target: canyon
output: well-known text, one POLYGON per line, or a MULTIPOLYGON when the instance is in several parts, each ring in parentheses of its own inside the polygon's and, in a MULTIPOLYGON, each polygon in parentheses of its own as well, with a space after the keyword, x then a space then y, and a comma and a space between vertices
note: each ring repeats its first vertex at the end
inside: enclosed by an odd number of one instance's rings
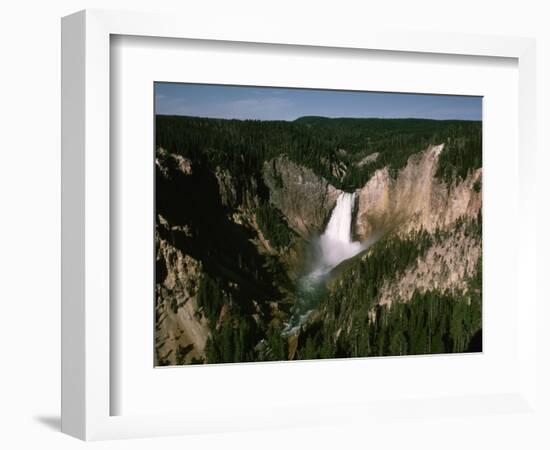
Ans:
MULTIPOLYGON (((466 297, 481 263, 482 248, 480 227, 482 202, 481 167, 470 170, 465 177, 441 178, 437 172, 446 143, 435 142, 408 156, 403 167, 393 171, 388 165, 375 168, 365 183, 351 190, 337 186, 316 171, 282 154, 263 162, 255 176, 240 176, 221 166, 210 167, 162 148, 157 149, 156 163, 158 190, 163 199, 157 205, 156 231, 157 261, 156 310, 156 364, 167 365, 207 362, 218 334, 234 340, 236 347, 249 332, 256 360, 268 359, 276 350, 287 359, 307 354, 305 347, 316 336, 332 348, 326 355, 338 355, 338 342, 348 342, 357 331, 357 316, 367 320, 360 327, 375 326, 380 308, 410 302, 418 296, 439 292, 448 296, 466 297), (368 290, 368 301, 360 302, 363 294, 349 295, 339 300, 335 310, 334 299, 359 279, 362 272, 386 242, 408 242, 416 249, 403 257, 407 262, 403 267, 385 268, 388 273, 376 286, 360 285, 359 292, 368 290), (204 303, 216 298, 214 306, 204 303)), ((357 164, 362 168, 380 161, 377 153, 361 157, 357 164)), ((346 175, 343 168, 337 175, 341 178, 346 175)))

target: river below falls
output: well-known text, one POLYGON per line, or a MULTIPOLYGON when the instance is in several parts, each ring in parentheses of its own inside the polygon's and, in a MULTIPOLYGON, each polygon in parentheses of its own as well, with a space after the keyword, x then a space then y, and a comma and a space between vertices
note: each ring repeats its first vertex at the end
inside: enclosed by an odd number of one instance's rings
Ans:
POLYGON ((317 307, 325 289, 325 280, 332 270, 342 262, 355 256, 367 248, 369 244, 352 240, 352 221, 355 198, 355 193, 347 193, 343 192, 339 196, 325 230, 321 236, 314 242, 316 258, 311 270, 298 280, 297 293, 297 299, 291 311, 291 316, 283 331, 283 335, 290 335, 295 333, 317 307))

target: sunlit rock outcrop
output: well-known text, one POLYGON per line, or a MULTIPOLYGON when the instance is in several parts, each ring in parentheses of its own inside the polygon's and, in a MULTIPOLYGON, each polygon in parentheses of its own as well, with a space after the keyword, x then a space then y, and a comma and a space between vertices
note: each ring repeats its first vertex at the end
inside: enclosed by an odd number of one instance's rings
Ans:
POLYGON ((432 232, 439 228, 446 228, 460 217, 471 218, 476 217, 481 207, 481 190, 473 187, 481 178, 482 169, 477 169, 466 178, 452 185, 448 185, 435 177, 439 155, 443 149, 443 144, 429 148, 424 152, 411 156, 406 166, 400 170, 395 178, 391 177, 387 167, 376 171, 370 180, 358 192, 356 227, 355 231, 358 238, 364 240, 374 233, 384 233, 396 231, 402 234, 423 229, 432 232))

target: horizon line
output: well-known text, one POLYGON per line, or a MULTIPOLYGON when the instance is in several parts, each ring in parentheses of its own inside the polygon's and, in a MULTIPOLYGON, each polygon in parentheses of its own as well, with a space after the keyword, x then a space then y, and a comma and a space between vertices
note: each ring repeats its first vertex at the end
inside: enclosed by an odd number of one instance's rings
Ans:
POLYGON ((325 117, 329 119, 403 119, 450 120, 483 120, 483 96, 413 93, 398 93, 375 91, 334 90, 305 88, 258 87, 231 85, 218 85, 156 82, 154 89, 154 111, 169 115, 234 120, 282 121, 291 122, 303 117, 325 117))
POLYGON ((366 116, 362 117, 352 116, 332 116, 308 115, 300 116, 294 119, 268 119, 246 118, 235 118, 219 117, 195 115, 183 114, 173 114, 159 113, 155 112, 155 117, 159 116, 170 117, 178 117, 204 119, 231 121, 235 121, 278 122, 286 122, 290 123, 295 122, 301 119, 310 118, 317 118, 333 120, 413 120, 420 120, 444 122, 458 121, 461 122, 482 122, 482 119, 443 119, 424 117, 412 117, 408 116, 400 117, 386 117, 366 116))

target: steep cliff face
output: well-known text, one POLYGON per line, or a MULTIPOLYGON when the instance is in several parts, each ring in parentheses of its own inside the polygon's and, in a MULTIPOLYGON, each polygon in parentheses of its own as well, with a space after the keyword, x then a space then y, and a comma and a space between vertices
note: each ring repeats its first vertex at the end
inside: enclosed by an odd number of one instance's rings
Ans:
MULTIPOLYGON (((392 177, 387 167, 376 171, 367 183, 360 189, 356 191, 356 200, 354 232, 357 239, 363 241, 375 234, 381 235, 393 232, 403 235, 423 229, 431 233, 438 229, 446 229, 460 219, 475 219, 481 208, 481 184, 482 169, 478 169, 469 174, 466 179, 460 179, 451 184, 446 183, 435 176, 438 166, 438 159, 445 145, 441 144, 427 149, 410 157, 405 167, 392 177)), ((270 201, 283 213, 291 227, 303 237, 308 238, 314 233, 321 233, 338 197, 342 192, 309 169, 296 164, 283 155, 264 164, 263 175, 264 181, 269 190, 270 201)), ((223 190, 231 191, 222 182, 223 190)))
MULTIPOLYGON (((164 274, 164 279, 157 280, 156 293, 156 331, 155 335, 156 349, 156 363, 161 365, 169 363, 174 364, 182 364, 202 359, 204 355, 204 350, 209 333, 208 327, 204 316, 199 310, 196 297, 199 284, 202 277, 202 266, 200 262, 180 251, 157 234, 157 253, 156 257, 157 275, 164 274)), ((162 226, 169 227, 164 220, 162 226)))
POLYGON ((271 202, 283 213, 292 229, 305 239, 309 239, 312 234, 320 233, 336 202, 337 197, 341 192, 321 177, 315 174, 311 169, 300 166, 291 161, 284 155, 264 163, 263 174, 264 181, 269 189, 271 202))
POLYGON ((421 230, 438 235, 430 247, 402 272, 390 280, 386 280, 380 290, 378 303, 385 306, 397 300, 409 301, 415 291, 424 292, 432 290, 454 292, 463 292, 467 287, 467 280, 473 276, 481 257, 481 234, 468 232, 468 224, 477 223, 482 203, 481 182, 482 168, 472 171, 466 178, 447 184, 435 176, 443 145, 437 145, 410 157, 406 166, 393 179, 386 168, 378 170, 358 194, 356 225, 356 235, 363 240, 376 233, 381 235, 394 233, 403 238, 421 230))
POLYGON ((481 237, 466 233, 466 226, 460 226, 451 234, 439 240, 427 249, 425 253, 392 280, 386 280, 381 287, 378 301, 379 305, 387 305, 397 300, 402 301, 410 301, 415 291, 422 293, 429 291, 449 292, 455 294, 462 294, 468 290, 468 282, 475 274, 481 259, 481 237))
POLYGON ((155 165, 157 169, 163 177, 171 178, 171 171, 174 170, 185 175, 190 175, 192 172, 192 164, 190 160, 181 156, 181 155, 171 153, 162 148, 158 148, 156 152, 155 165))
POLYGON ((266 190, 254 177, 235 178, 232 173, 219 167, 214 169, 158 148, 156 162, 157 177, 156 256, 156 318, 155 331, 156 365, 177 365, 207 361, 207 345, 213 334, 226 333, 232 318, 244 315, 251 330, 268 322, 279 313, 278 303, 282 300, 288 302, 283 291, 288 282, 288 274, 297 263, 299 243, 292 242, 284 251, 284 256, 264 235, 256 219, 256 212, 261 199, 267 195, 266 190))
MULTIPOLYGON (((156 262, 155 313, 156 317, 155 330, 155 364, 160 365, 189 363, 203 358, 209 331, 206 321, 198 306, 196 297, 199 284, 203 274, 201 262, 185 253, 174 245, 176 236, 192 239, 191 227, 186 223, 172 224, 161 214, 157 213, 155 238, 156 246, 156 262)), ((170 153, 163 149, 158 149, 156 156, 157 177, 170 184, 179 179, 186 179, 192 176, 193 172, 192 162, 182 156, 170 153)))
POLYGON ((264 194, 262 187, 258 185, 258 180, 251 176, 247 177, 236 178, 229 170, 216 167, 214 171, 215 176, 218 183, 219 193, 222 204, 229 209, 236 209, 241 211, 254 210, 259 204, 259 197, 264 194))
POLYGON ((426 151, 410 157, 406 166, 400 170, 396 177, 392 178, 387 168, 378 170, 368 182, 358 193, 356 224, 356 235, 361 241, 376 233, 396 232, 403 234, 422 229, 432 233, 437 229, 445 229, 461 217, 472 219, 476 217, 481 207, 481 190, 474 187, 481 179, 482 169, 478 169, 463 180, 450 186, 435 177, 439 155, 443 149, 443 145, 429 147, 426 151))

